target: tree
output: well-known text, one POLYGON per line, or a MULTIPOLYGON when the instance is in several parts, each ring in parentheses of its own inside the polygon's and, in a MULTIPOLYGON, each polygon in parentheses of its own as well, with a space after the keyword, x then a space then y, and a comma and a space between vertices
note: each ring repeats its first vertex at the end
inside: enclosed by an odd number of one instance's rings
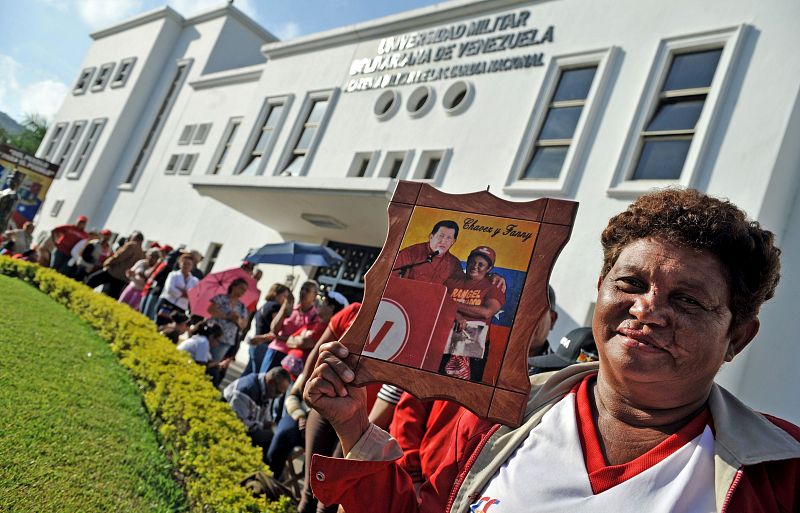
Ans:
POLYGON ((28 114, 22 122, 23 130, 20 132, 9 137, 8 134, 0 134, 0 139, 7 138, 7 144, 19 150, 23 151, 32 155, 35 154, 46 133, 48 127, 47 122, 42 116, 34 114, 28 114))

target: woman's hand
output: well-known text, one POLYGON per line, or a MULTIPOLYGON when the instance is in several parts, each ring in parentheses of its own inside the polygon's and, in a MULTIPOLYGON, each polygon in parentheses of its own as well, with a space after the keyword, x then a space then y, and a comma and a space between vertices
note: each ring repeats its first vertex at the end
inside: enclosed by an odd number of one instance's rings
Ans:
POLYGON ((337 341, 322 344, 316 365, 306 384, 303 395, 305 402, 316 410, 324 417, 329 420, 339 436, 344 454, 348 453, 353 446, 369 427, 368 413, 366 406, 366 393, 364 389, 350 384, 355 378, 354 371, 343 361, 349 354, 347 348, 337 341))

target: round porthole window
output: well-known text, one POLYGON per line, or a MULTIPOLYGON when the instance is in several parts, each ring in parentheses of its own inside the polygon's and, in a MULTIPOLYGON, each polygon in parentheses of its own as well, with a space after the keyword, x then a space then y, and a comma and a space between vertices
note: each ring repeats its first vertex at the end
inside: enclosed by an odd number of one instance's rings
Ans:
POLYGON ((377 118, 382 121, 390 118, 396 113, 400 105, 400 97, 398 92, 394 91, 384 91, 378 98, 374 106, 374 113, 377 118))
POLYGON ((420 117, 427 113, 431 108, 434 102, 434 93, 433 89, 427 86, 420 86, 412 92, 407 101, 407 110, 412 117, 420 117))
POLYGON ((471 83, 463 81, 458 81, 449 86, 443 97, 442 103, 446 112, 451 115, 456 115, 461 113, 467 109, 471 103, 474 97, 474 88, 471 83))

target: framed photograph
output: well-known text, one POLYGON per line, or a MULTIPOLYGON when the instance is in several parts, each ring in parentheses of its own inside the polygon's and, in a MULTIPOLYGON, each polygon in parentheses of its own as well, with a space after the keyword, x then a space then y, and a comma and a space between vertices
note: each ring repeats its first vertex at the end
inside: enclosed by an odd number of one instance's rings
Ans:
POLYGON ((527 351, 535 324, 548 307, 546 285, 555 259, 569 238, 578 203, 563 200, 543 199, 524 203, 504 201, 486 192, 462 195, 447 195, 426 184, 400 181, 389 207, 389 230, 384 248, 365 278, 365 297, 359 315, 341 341, 349 348, 357 384, 376 381, 393 384, 423 399, 442 398, 456 401, 482 417, 514 426, 520 423, 530 387, 527 375, 527 351))

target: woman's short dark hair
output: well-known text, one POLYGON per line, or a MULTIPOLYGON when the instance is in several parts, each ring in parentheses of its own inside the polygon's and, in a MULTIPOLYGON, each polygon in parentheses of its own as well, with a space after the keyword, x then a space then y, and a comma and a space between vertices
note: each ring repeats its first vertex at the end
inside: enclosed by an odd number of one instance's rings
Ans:
POLYGON ((265 297, 265 300, 270 301, 274 301, 277 296, 285 292, 289 292, 290 288, 285 285, 278 283, 274 283, 270 288, 265 297))
POLYGON ((227 289, 227 294, 231 294, 232 290, 236 287, 243 284, 249 286, 247 281, 243 278, 235 278, 229 285, 227 289))
POLYGON ((459 231, 459 227, 457 223, 451 220, 444 220, 436 223, 433 227, 430 233, 432 235, 436 234, 440 228, 444 227, 445 228, 454 229, 454 239, 457 239, 459 231))
POLYGON ((206 319, 194 325, 189 333, 193 336, 196 335, 204 336, 207 338, 212 338, 210 337, 218 338, 222 337, 223 331, 220 325, 214 319, 206 319))
POLYGON ((624 247, 639 239, 654 238, 680 246, 709 251, 721 261, 727 274, 730 291, 730 309, 732 313, 732 327, 757 316, 761 304, 772 297, 780 277, 780 249, 774 245, 774 233, 761 228, 758 222, 749 220, 744 212, 729 201, 708 196, 693 189, 670 188, 641 196, 623 212, 611 218, 601 237, 604 254, 602 277, 610 271, 624 247))

